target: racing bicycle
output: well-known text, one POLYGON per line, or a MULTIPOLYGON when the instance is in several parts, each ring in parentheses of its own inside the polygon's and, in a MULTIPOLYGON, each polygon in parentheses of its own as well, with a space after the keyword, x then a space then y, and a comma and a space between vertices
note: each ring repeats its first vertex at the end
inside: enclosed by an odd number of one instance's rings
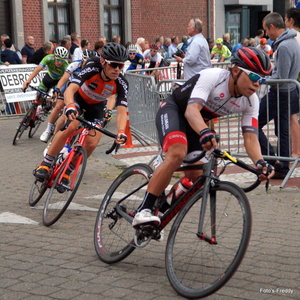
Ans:
MULTIPOLYGON (((93 134, 92 131, 96 130, 112 138, 116 139, 116 135, 99 126, 99 124, 85 120, 81 117, 77 117, 77 119, 80 123, 78 128, 66 141, 69 151, 67 155, 59 154, 55 157, 48 179, 41 181, 35 179, 30 191, 29 200, 29 205, 33 206, 37 204, 48 189, 48 192, 43 211, 43 222, 45 226, 50 226, 59 220, 66 210, 74 197, 80 185, 87 163, 87 154, 85 149, 83 146, 87 136, 93 134), (64 176, 69 167, 72 161, 75 168, 68 183, 64 181, 64 176)), ((114 142, 111 148, 105 152, 108 154, 110 153, 119 146, 114 142)), ((66 124, 61 130, 65 130, 69 124, 69 120, 66 124)))
MULTIPOLYGON (((205 297, 215 292, 223 286, 233 275, 242 261, 245 254, 250 240, 252 220, 250 204, 245 193, 254 189, 260 184, 259 176, 262 172, 231 156, 228 152, 217 149, 205 154, 208 162, 204 164, 182 166, 176 171, 180 172, 195 169, 202 169, 202 174, 187 191, 183 194, 160 216, 159 212, 163 206, 166 198, 165 191, 157 200, 152 213, 161 217, 161 222, 160 226, 146 225, 138 229, 132 228, 132 220, 143 199, 148 183, 153 171, 148 164, 136 164, 124 170, 114 181, 105 195, 98 212, 94 229, 94 245, 98 256, 104 262, 110 264, 123 260, 137 248, 146 246, 153 239, 158 241, 161 237, 162 231, 172 220, 177 215, 171 228, 166 245, 165 261, 167 276, 172 286, 178 294, 187 298, 194 299, 205 297), (256 181, 244 189, 231 182, 220 180, 220 176, 225 170, 228 165, 232 163, 255 174, 256 181)), ((185 162, 192 163, 201 159, 202 155, 185 162)))
MULTIPOLYGON (((21 121, 18 127, 13 140, 13 145, 16 145, 18 141, 19 141, 25 130, 29 128, 28 135, 29 138, 32 138, 37 131, 41 123, 44 122, 54 105, 54 98, 46 92, 40 89, 33 86, 29 85, 30 88, 38 92, 38 98, 32 102, 30 107, 21 121)), ((25 92, 27 89, 22 90, 25 92)))

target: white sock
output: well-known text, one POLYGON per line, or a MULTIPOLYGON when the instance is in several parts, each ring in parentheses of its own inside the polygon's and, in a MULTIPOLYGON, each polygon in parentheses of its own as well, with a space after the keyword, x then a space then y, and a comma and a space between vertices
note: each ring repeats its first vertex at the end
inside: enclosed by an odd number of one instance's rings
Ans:
POLYGON ((53 130, 54 124, 48 123, 46 130, 46 132, 52 132, 53 130))

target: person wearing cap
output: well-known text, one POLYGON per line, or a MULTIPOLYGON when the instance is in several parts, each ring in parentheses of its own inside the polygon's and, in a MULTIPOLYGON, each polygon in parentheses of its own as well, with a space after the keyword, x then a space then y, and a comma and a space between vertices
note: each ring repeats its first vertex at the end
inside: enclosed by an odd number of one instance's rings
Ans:
POLYGON ((144 57, 142 54, 138 53, 138 50, 136 46, 137 45, 131 44, 128 47, 128 59, 130 62, 130 64, 126 71, 140 69, 144 69, 145 67, 145 62, 144 57))
POLYGON ((267 44, 267 39, 265 38, 261 38, 259 42, 259 46, 258 44, 257 48, 265 52, 270 56, 268 57, 272 57, 273 53, 273 51, 270 45, 267 44))
POLYGON ((213 59, 215 55, 219 55, 218 62, 224 62, 225 60, 229 60, 232 54, 228 47, 223 44, 223 40, 222 38, 218 38, 215 42, 215 46, 213 47, 210 55, 211 59, 213 59))

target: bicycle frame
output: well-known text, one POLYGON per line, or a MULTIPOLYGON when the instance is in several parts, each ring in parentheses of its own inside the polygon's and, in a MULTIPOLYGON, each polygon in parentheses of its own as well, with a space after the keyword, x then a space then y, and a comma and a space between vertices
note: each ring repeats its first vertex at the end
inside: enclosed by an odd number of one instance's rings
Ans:
MULTIPOLYGON (((58 180, 58 184, 61 184, 62 179, 70 164, 73 160, 73 159, 76 155, 76 150, 78 146, 83 146, 86 138, 90 131, 86 128, 79 128, 67 139, 66 144, 70 143, 71 139, 78 134, 80 134, 78 141, 76 141, 75 147, 71 150, 67 157, 59 166, 55 165, 52 174, 51 173, 50 178, 48 181, 47 187, 51 187, 55 179, 62 169, 64 168, 63 172, 61 174, 59 179, 58 180)), ((65 186, 63 187, 67 188, 72 191, 74 187, 74 182, 80 165, 82 161, 82 158, 75 160, 74 171, 74 176, 73 176, 69 187, 65 186)))

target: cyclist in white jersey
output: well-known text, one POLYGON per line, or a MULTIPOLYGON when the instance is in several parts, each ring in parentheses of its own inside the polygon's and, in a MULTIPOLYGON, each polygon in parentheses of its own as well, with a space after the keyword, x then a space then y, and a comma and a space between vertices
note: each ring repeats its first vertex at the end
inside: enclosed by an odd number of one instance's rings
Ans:
MULTIPOLYGON (((262 181, 274 175, 273 167, 263 160, 258 139, 258 121, 259 101, 256 91, 265 80, 264 76, 269 75, 272 69, 269 57, 266 53, 253 47, 243 47, 236 52, 231 60, 233 67, 228 70, 215 68, 203 70, 191 78, 181 86, 174 90, 172 94, 162 103, 155 119, 161 145, 165 155, 165 159, 155 170, 148 185, 145 197, 134 218, 132 225, 136 228, 149 223, 160 224, 160 218, 152 214, 152 208, 157 198, 169 184, 173 173, 182 163, 187 154, 191 156, 195 153, 203 150, 207 151, 218 147, 214 132, 209 129, 205 122, 214 118, 238 112, 242 112, 242 128, 245 146, 247 153, 257 167, 263 170, 264 175, 259 176, 262 181)), ((199 175, 201 171, 187 171, 185 176, 194 181, 199 175)))

